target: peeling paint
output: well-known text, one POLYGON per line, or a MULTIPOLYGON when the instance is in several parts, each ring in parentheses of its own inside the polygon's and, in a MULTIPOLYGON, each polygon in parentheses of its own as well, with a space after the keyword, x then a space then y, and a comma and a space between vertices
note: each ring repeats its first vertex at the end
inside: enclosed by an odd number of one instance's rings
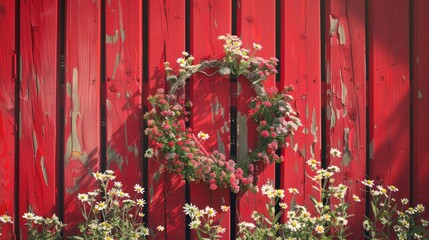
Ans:
POLYGON ((350 164, 351 160, 351 152, 349 148, 349 137, 350 129, 348 128, 344 128, 344 147, 342 159, 342 165, 344 166, 348 166, 350 164))
POLYGON ((117 42, 119 38, 119 33, 117 29, 115 32, 115 35, 110 35, 106 34, 106 44, 116 44, 116 42, 117 42))
POLYGON ((309 117, 309 108, 307 103, 305 106, 305 118, 308 119, 309 117))
POLYGON ((33 152, 34 156, 36 156, 38 148, 38 143, 37 136, 34 130, 33 131, 32 135, 33 147, 33 152))
POLYGON ((338 29, 339 41, 341 45, 345 45, 346 43, 346 37, 343 26, 340 24, 338 27, 338 29))
POLYGON ((335 116, 336 114, 334 109, 332 105, 332 99, 329 104, 327 115, 329 117, 330 121, 330 128, 334 128, 336 124, 336 116, 335 116))
POLYGON ((109 99, 106 99, 106 107, 110 112, 111 108, 110 110, 111 106, 111 103, 109 99))
POLYGON ((71 119, 71 131, 72 129, 71 138, 71 144, 72 144, 71 148, 72 152, 77 152, 81 154, 82 154, 82 151, 80 142, 78 137, 77 128, 77 119, 80 115, 80 104, 78 94, 78 72, 77 68, 73 68, 72 89, 72 97, 73 107, 71 119))
POLYGON ((313 108, 312 116, 311 131, 311 132, 313 136, 313 141, 314 143, 318 142, 317 133, 318 128, 316 122, 317 122, 316 115, 316 110, 317 109, 313 108))
POLYGON ((111 78, 113 80, 115 79, 116 71, 120 63, 120 54, 118 53, 116 54, 115 63, 113 69, 112 75, 111 78))
POLYGON ((44 156, 42 156, 40 161, 42 173, 43 175, 44 181, 46 185, 47 187, 48 185, 48 179, 47 172, 45 164, 45 160, 44 156))
MULTIPOLYGON (((330 63, 328 60, 326 63, 326 83, 328 86, 331 82, 331 76, 330 72, 331 73, 330 67, 330 63)), ((329 92, 329 89, 328 90, 329 92)))
POLYGON ((228 125, 228 122, 226 121, 224 121, 224 126, 223 126, 225 129, 227 133, 228 131, 229 133, 230 129, 228 125))
POLYGON ((237 81, 237 95, 238 97, 241 93, 242 89, 241 90, 241 85, 239 81, 237 81))
POLYGON ((333 18, 331 14, 330 19, 330 28, 329 35, 332 36, 333 36, 336 31, 338 23, 338 19, 333 18))
POLYGON ((221 138, 221 135, 218 129, 216 132, 217 137, 218 149, 218 150, 220 153, 225 154, 226 150, 225 148, 225 144, 223 142, 221 138))
POLYGON ((417 93, 417 97, 418 99, 422 99, 423 97, 421 90, 419 89, 417 93))
POLYGON ((347 104, 347 90, 346 86, 343 81, 342 75, 342 71, 340 69, 341 89, 341 96, 343 108, 343 117, 347 116, 347 106, 346 108, 347 104))
MULTIPOLYGON (((70 121, 71 132, 70 135, 66 141, 65 162, 65 166, 67 166, 69 162, 70 158, 78 158, 82 164, 86 164, 88 160, 87 154, 82 152, 81 145, 78 135, 77 128, 77 120, 80 115, 80 105, 78 93, 78 72, 77 68, 73 68, 72 79, 72 84, 67 83, 67 94, 70 94, 72 99, 72 108, 70 114, 71 123, 70 121)), ((74 191, 77 189, 70 189, 68 191, 74 191)), ((65 120, 66 122, 68 118, 66 116, 65 120)))
POLYGON ((215 121, 215 115, 218 115, 220 113, 223 119, 225 117, 224 115, 225 111, 224 107, 219 102, 219 101, 218 97, 215 97, 214 105, 213 103, 211 103, 212 119, 212 123, 216 122, 215 121))
POLYGON ((124 42, 125 40, 125 33, 123 21, 123 17, 122 10, 121 1, 118 1, 118 5, 119 19, 119 23, 121 31, 121 41, 124 42))
POLYGON ((238 149, 238 161, 241 161, 246 159, 248 155, 248 144, 247 139, 248 135, 247 122, 247 116, 245 113, 243 116, 239 110, 237 113, 238 134, 238 141, 237 145, 238 149))
POLYGON ((218 26, 216 19, 214 19, 214 27, 217 28, 218 26))
POLYGON ((304 128, 302 131, 303 134, 308 134, 310 132, 308 128, 304 128))
POLYGON ((124 160, 122 156, 118 153, 108 144, 107 149, 107 168, 109 169, 112 162, 116 162, 119 170, 122 171, 123 167, 124 160))
POLYGON ((71 87, 70 83, 68 81, 66 84, 66 95, 70 97, 72 96, 71 87))

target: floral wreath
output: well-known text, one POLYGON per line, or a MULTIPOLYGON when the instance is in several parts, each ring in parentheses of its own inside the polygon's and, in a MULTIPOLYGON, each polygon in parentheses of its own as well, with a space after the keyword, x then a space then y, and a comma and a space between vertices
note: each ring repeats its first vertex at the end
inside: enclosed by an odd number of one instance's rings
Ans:
POLYGON ((262 49, 261 45, 253 43, 254 52, 242 47, 242 42, 237 36, 227 35, 218 37, 224 41, 224 56, 215 60, 204 60, 197 64, 193 64, 194 57, 183 51, 183 58, 178 58, 177 63, 181 66, 177 72, 173 70, 167 61, 164 65, 167 79, 170 86, 169 92, 165 93, 164 89, 158 89, 155 96, 148 96, 152 109, 143 115, 148 124, 145 133, 150 139, 150 147, 145 153, 146 158, 155 158, 161 163, 160 168, 179 174, 184 180, 209 183, 211 191, 219 187, 228 188, 235 193, 244 190, 255 188, 257 180, 255 173, 258 164, 266 164, 283 161, 283 157, 275 153, 279 148, 288 146, 286 139, 293 134, 301 124, 290 103, 293 98, 288 93, 293 87, 288 87, 281 93, 274 87, 265 90, 263 83, 270 75, 277 74, 276 68, 278 59, 274 58, 266 59, 254 56, 257 51, 262 49), (210 76, 216 73, 226 77, 243 77, 249 80, 257 96, 251 99, 249 106, 249 116, 256 121, 258 125, 256 129, 259 135, 257 147, 250 150, 247 158, 239 161, 227 160, 223 154, 216 150, 209 154, 200 143, 208 138, 208 134, 200 132, 195 136, 190 128, 186 128, 186 123, 189 119, 189 113, 185 108, 193 105, 189 102, 185 103, 184 94, 177 94, 184 89, 187 80, 193 75, 198 73, 210 76), (216 71, 212 74, 206 74, 205 69, 212 69, 216 71))

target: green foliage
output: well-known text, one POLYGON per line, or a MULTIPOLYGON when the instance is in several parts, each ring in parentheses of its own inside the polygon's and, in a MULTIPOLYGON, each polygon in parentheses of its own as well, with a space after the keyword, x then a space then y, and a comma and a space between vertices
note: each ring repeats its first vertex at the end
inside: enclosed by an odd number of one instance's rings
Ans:
POLYGON ((144 189, 138 184, 134 185, 135 195, 132 199, 130 194, 123 191, 121 182, 112 182, 115 178, 112 170, 108 170, 104 173, 93 173, 94 178, 100 183, 100 188, 85 194, 79 194, 78 197, 82 205, 81 212, 85 221, 78 226, 82 236, 71 237, 74 239, 145 239, 149 234, 149 229, 145 227, 142 222, 143 212, 143 208, 146 203, 142 196, 144 189))
POLYGON ((65 226, 58 218, 55 214, 50 218, 45 218, 41 216, 36 215, 32 212, 28 212, 23 215, 23 217, 26 221, 25 225, 27 228, 28 239, 35 240, 52 240, 61 238, 61 231, 65 226))

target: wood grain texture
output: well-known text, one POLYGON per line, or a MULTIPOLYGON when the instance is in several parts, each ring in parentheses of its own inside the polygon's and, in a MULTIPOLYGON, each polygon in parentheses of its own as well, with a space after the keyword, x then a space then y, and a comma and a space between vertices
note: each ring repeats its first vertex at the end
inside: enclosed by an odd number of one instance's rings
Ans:
POLYGON ((394 185, 399 188, 399 194, 396 195, 398 199, 405 197, 409 197, 410 193, 410 88, 409 49, 409 5, 407 1, 393 0, 395 1, 369 1, 368 24, 369 82, 369 112, 370 116, 369 123, 369 160, 370 178, 381 184, 394 185))
POLYGON ((327 156, 329 164, 341 167, 341 173, 335 177, 337 184, 342 183, 349 187, 345 200, 353 203, 348 212, 354 215, 350 220, 351 232, 355 233, 356 237, 362 232, 361 225, 364 219, 365 205, 365 194, 359 181, 366 178, 366 130, 365 126, 366 118, 366 95, 365 64, 365 1, 335 0, 326 1, 326 19, 329 23, 325 29, 330 30, 325 32, 326 48, 326 74, 327 100, 326 104, 327 134, 327 153, 331 147, 342 151, 342 158, 327 156), (354 202, 353 193, 363 200, 360 202, 354 202))
MULTIPOLYGON (((149 45, 148 60, 149 77, 148 82, 149 86, 149 94, 155 95, 158 88, 166 88, 164 68, 164 61, 171 62, 171 66, 175 66, 177 58, 182 56, 182 53, 185 49, 185 1, 170 0, 166 1, 156 0, 149 0, 149 35, 147 40, 149 45)), ((159 172, 159 163, 151 158, 148 163, 148 185, 149 197, 148 206, 149 210, 148 221, 149 228, 154 229, 159 225, 165 226, 165 231, 156 235, 163 239, 171 238, 176 239, 184 239, 186 228, 185 216, 183 212, 183 207, 185 203, 185 183, 178 174, 163 172, 159 172)))
MULTIPOLYGON (((196 135, 200 131, 209 134, 210 138, 202 142, 202 145, 210 152, 217 150, 224 153, 227 158, 229 158, 230 145, 229 138, 229 114, 230 110, 229 91, 224 91, 230 87, 229 78, 223 78, 218 75, 211 77, 204 76, 202 73, 191 77, 191 91, 190 95, 193 105, 191 112, 191 127, 196 135), (222 133, 221 128, 225 129, 222 133)), ((231 31, 231 0, 191 0, 191 54, 193 54, 196 62, 206 59, 215 58, 221 54, 223 50, 223 42, 217 39, 219 35, 225 35, 231 31)), ((215 208, 217 212, 221 212, 221 205, 230 206, 230 191, 225 189, 210 190, 207 184, 191 184, 190 195, 190 201, 201 209, 209 205, 215 208)), ((227 238, 230 234, 230 219, 229 212, 224 214, 221 225, 227 229, 223 236, 227 238)))
MULTIPOLYGON (((258 56, 265 58, 275 57, 275 37, 267 37, 270 36, 275 36, 275 1, 250 0, 252 1, 243 0, 238 2, 237 10, 239 13, 237 19, 237 28, 238 34, 242 39, 244 47, 252 50, 252 44, 257 43, 262 45, 262 50, 257 52, 258 56)), ((258 138, 255 121, 247 116, 249 108, 248 106, 251 98, 257 96, 247 79, 239 78, 238 82, 237 99, 237 118, 238 132, 237 136, 238 146, 238 161, 245 160, 248 156, 248 151, 257 145, 258 138)), ((237 200, 238 221, 251 221, 251 215, 253 211, 266 212, 265 204, 260 204, 267 198, 259 193, 253 193, 248 191, 237 200)), ((256 170, 259 188, 269 180, 274 184, 275 178, 275 164, 271 164, 266 166, 259 164, 256 170)), ((266 80, 264 84, 266 88, 275 86, 275 77, 271 76, 266 80)))
POLYGON ((64 174, 64 220, 67 225, 66 231, 68 235, 78 233, 77 224, 82 219, 80 210, 81 206, 77 198, 77 194, 92 191, 98 187, 92 173, 99 171, 100 157, 100 64, 100 5, 90 0, 82 1, 67 1, 66 10, 66 52, 65 59, 66 63, 64 105, 64 174))
MULTIPOLYGON (((15 129, 16 124, 15 117, 15 109, 17 108, 15 100, 15 87, 16 73, 14 67, 16 67, 15 44, 15 5, 14 1, 0 0, 0 30, 0 90, 0 180, 0 215, 7 214, 15 218, 14 214, 15 208, 14 200, 15 178, 15 138, 16 134, 15 129)), ((11 239, 14 233, 12 224, 6 224, 0 232, 4 238, 11 239)))
MULTIPOLYGON (((429 174, 427 170, 429 166, 428 163, 429 151, 427 137, 429 134, 429 129, 428 125, 429 119, 429 69, 426 67, 429 66, 429 34, 427 30, 429 23, 429 2, 422 0, 414 0, 413 18, 414 16, 413 25, 413 72, 414 80, 413 97, 413 143, 412 147, 413 155, 413 173, 412 177, 413 189, 413 202, 416 204, 421 203, 428 207, 429 203, 429 194, 425 185, 429 179, 429 174)), ((425 213, 424 217, 428 217, 429 213, 425 213)))
POLYGON ((106 168, 114 170, 117 177, 115 181, 122 182, 124 192, 134 193, 134 184, 142 184, 142 155, 140 130, 140 126, 143 122, 142 117, 141 99, 142 65, 142 2, 137 0, 112 0, 106 2, 106 43, 105 41, 106 55, 105 63, 106 69, 106 89, 101 89, 106 92, 106 115, 107 143, 106 150, 107 161, 106 168))
POLYGON ((290 0, 282 2, 281 8, 282 15, 281 40, 281 57, 280 61, 281 85, 284 87, 292 85, 295 90, 291 93, 294 97, 293 105, 303 125, 298 131, 290 140, 290 146, 284 149, 284 154, 285 160, 281 168, 281 184, 282 188, 287 189, 294 186, 301 194, 293 196, 287 195, 287 199, 299 204, 311 204, 308 195, 317 196, 312 188, 313 182, 305 176, 306 172, 310 174, 312 172, 305 162, 312 157, 321 162, 321 117, 321 53, 320 36, 321 32, 320 27, 320 1, 299 1, 290 0))
MULTIPOLYGON (((50 0, 42 1, 20 1, 20 8, 20 60, 21 64, 20 75, 20 111, 19 142, 20 146, 19 159, 19 216, 28 211, 34 211, 37 215, 50 216, 56 211, 56 181, 57 121, 56 116, 57 112, 57 81, 56 77, 57 69, 57 1, 50 0)), ((27 238, 23 228, 21 232, 23 239, 27 238)), ((20 219, 22 228, 25 220, 20 219)))

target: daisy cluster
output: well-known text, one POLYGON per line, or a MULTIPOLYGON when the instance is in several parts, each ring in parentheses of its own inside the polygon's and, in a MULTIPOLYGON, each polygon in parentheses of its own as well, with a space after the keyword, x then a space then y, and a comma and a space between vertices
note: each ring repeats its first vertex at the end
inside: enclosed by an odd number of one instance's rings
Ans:
MULTIPOLYGON (((313 174, 308 174, 309 178, 314 181, 313 188, 316 192, 315 196, 308 196, 313 204, 313 206, 305 206, 294 203, 290 203, 290 210, 288 204, 284 202, 285 196, 289 195, 289 199, 293 199, 299 192, 298 188, 291 187, 285 190, 281 189, 275 189, 270 181, 261 187, 261 194, 267 197, 266 208, 267 212, 260 212, 254 211, 251 216, 253 222, 239 222, 238 239, 329 239, 333 238, 343 239, 347 236, 348 218, 351 216, 346 213, 349 206, 344 200, 347 192, 347 186, 341 183, 336 185, 333 177, 341 170, 335 166, 330 166, 325 169, 321 168, 320 162, 314 159, 309 159, 307 162, 313 174), (277 205, 279 210, 275 211, 277 205), (283 217, 283 221, 279 220, 283 217)), ((334 157, 340 157, 341 155, 338 150, 332 148, 331 155, 334 157)))
MULTIPOLYGON (((195 230, 200 239, 217 239, 221 238, 221 234, 225 233, 226 229, 221 227, 220 224, 222 218, 219 218, 218 213, 214 208, 208 206, 200 210, 196 205, 186 203, 183 208, 186 215, 190 217, 191 221, 189 224, 189 228, 195 230)), ((229 211, 229 206, 224 206, 224 204, 221 208, 221 212, 224 213, 229 211)))
POLYGON ((61 234, 62 230, 66 225, 61 222, 58 217, 54 213, 51 218, 39 216, 31 212, 25 212, 22 217, 26 221, 25 225, 27 228, 28 239, 59 239, 61 234))
MULTIPOLYGON (((143 197, 144 190, 138 183, 134 187, 133 197, 128 193, 123 190, 123 184, 118 181, 114 181, 116 177, 113 170, 107 170, 103 173, 97 172, 93 173, 93 177, 98 181, 101 187, 90 192, 78 194, 78 199, 81 203, 82 214, 85 222, 79 225, 79 229, 84 237, 90 239, 96 239, 98 237, 104 239, 119 239, 120 237, 128 239, 146 239, 150 234, 149 229, 145 227, 142 221, 144 216, 143 209, 147 202, 143 197)), ((158 226, 157 231, 164 231, 164 226, 158 226)))
POLYGON ((12 217, 6 214, 2 215, 0 215, 0 236, 2 236, 2 229, 3 225, 9 224, 13 224, 13 222, 12 217))
POLYGON ((363 227, 366 232, 368 237, 372 239, 398 239, 402 240, 409 239, 429 239, 429 221, 423 218, 422 214, 425 212, 425 208, 422 204, 418 204, 413 207, 410 205, 410 201, 406 198, 398 199, 394 198, 394 194, 400 190, 394 185, 384 186, 380 184, 376 184, 374 180, 367 179, 360 182, 365 186, 371 197, 371 217, 366 217, 363 223, 363 227))

